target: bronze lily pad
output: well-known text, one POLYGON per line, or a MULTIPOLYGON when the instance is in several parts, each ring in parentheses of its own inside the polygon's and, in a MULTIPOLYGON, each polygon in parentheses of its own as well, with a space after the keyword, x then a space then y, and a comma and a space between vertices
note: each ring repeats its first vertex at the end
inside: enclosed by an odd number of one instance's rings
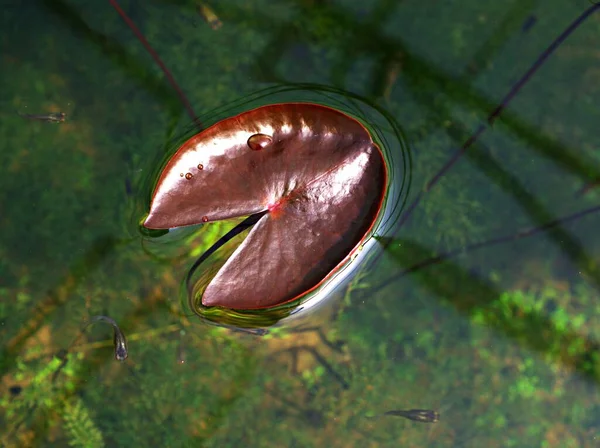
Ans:
POLYGON ((163 169, 154 191, 149 214, 144 224, 149 229, 164 229, 251 215, 266 211, 203 291, 202 305, 238 309, 255 309, 271 307, 293 300, 317 287, 342 265, 359 245, 374 223, 383 202, 387 181, 387 170, 383 155, 365 128, 355 119, 336 110, 315 104, 287 103, 261 107, 221 121, 192 137, 179 148, 163 169))

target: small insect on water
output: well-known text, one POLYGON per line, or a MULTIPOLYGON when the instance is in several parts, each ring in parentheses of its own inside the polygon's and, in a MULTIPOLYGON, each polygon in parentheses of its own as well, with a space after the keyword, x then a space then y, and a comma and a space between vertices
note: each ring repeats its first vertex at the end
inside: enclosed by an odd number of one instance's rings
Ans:
POLYGON ((17 112, 18 115, 26 119, 32 120, 41 121, 52 123, 60 123, 64 122, 66 118, 66 114, 63 112, 56 112, 45 114, 24 114, 17 112))

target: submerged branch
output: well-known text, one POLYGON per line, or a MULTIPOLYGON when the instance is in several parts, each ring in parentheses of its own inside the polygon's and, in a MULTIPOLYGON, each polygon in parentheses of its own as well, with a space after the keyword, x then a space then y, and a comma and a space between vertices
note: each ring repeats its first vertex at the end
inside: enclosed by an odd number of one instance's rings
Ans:
POLYGON ((115 9, 145 48, 159 66, 178 95, 188 114, 195 124, 200 128, 203 128, 191 105, 187 98, 164 63, 146 39, 142 33, 127 15, 120 6, 117 0, 109 0, 109 2, 115 9))

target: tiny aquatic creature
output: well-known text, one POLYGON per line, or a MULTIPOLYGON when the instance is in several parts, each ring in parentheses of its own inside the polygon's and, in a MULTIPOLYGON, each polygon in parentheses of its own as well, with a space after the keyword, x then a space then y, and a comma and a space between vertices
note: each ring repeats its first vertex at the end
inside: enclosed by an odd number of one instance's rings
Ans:
MULTIPOLYGON (((286 103, 264 106, 221 121, 187 140, 169 160, 162 172, 153 193, 150 211, 143 225, 151 229, 163 229, 249 216, 240 226, 247 228, 253 226, 246 238, 209 282, 202 293, 202 305, 245 310, 266 308, 293 301, 322 284, 347 261, 373 226, 381 208, 387 183, 387 168, 381 151, 362 124, 353 118, 332 108, 308 103, 286 103)), ((228 236, 211 248, 195 265, 203 261, 232 236, 228 236)))
MULTIPOLYGON (((478 126, 469 138, 465 142, 449 159, 433 177, 426 183, 424 187, 408 205, 402 214, 397 226, 396 231, 406 223, 417 206, 430 190, 436 186, 439 182, 462 157, 487 129, 491 128, 496 121, 520 91, 531 79, 563 42, 591 16, 600 9, 600 3, 592 2, 591 6, 580 15, 544 50, 521 78, 515 83, 493 111, 487 117, 486 122, 478 126)), ((191 117, 197 122, 190 105, 171 75, 136 27, 118 6, 117 0, 109 0, 158 63, 177 92, 191 117)), ((576 218, 595 211, 597 209, 589 209, 578 214, 554 221, 527 232, 523 235, 530 235, 554 226, 559 222, 576 218)), ((524 32, 534 25, 535 20, 530 18, 523 25, 524 32)), ((204 214, 202 221, 207 222, 213 218, 204 214)), ((482 247, 483 244, 478 244, 473 246, 482 247)), ((434 257, 434 261, 441 257, 434 257)), ((584 189, 583 194, 589 190, 584 189)))
MULTIPOLYGON (((124 361, 128 356, 126 340, 122 332, 115 321, 109 317, 101 315, 90 317, 90 320, 83 325, 77 336, 70 345, 68 349, 62 349, 53 357, 61 362, 54 370, 50 378, 50 382, 53 386, 68 363, 69 357, 68 357, 70 348, 76 343, 83 334, 87 327, 95 323, 102 322, 107 323, 113 326, 114 332, 115 360, 124 361)), ((36 401, 25 411, 28 419, 40 405, 36 401)), ((10 392, 14 397, 21 393, 22 387, 18 385, 10 387, 10 392)), ((27 419, 22 419, 13 429, 10 435, 14 434, 27 419)), ((135 375, 135 373, 130 367, 130 371, 135 375)))
POLYGON ((205 21, 210 25, 213 30, 218 30, 222 26, 222 22, 215 13, 210 6, 206 5, 203 1, 198 6, 198 11, 205 21))
POLYGON ((63 112, 56 112, 45 114, 24 114, 17 112, 18 115, 26 119, 54 123, 59 123, 64 122, 66 118, 66 114, 63 112))
POLYGON ((124 335, 117 324, 112 318, 105 316, 101 315, 97 315, 92 317, 89 322, 85 324, 82 330, 95 323, 102 322, 112 325, 114 332, 114 339, 115 359, 119 361, 124 361, 128 357, 128 353, 126 340, 124 335))
POLYGON ((439 413, 433 410, 417 409, 412 409, 408 410, 389 410, 382 415, 399 416, 415 421, 423 423, 435 423, 439 421, 439 413))

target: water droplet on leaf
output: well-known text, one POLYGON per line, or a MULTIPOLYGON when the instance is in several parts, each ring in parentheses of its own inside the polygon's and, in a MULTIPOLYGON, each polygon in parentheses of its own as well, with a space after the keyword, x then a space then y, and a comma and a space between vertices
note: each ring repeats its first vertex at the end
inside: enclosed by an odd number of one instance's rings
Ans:
POLYGON ((248 146, 253 150, 257 151, 263 149, 272 143, 272 137, 265 134, 259 134, 255 134, 250 137, 247 142, 248 146))
POLYGON ((203 216, 202 218, 202 222, 208 222, 209 220, 210 219, 206 216, 203 216))
POLYGON ((198 170, 203 170, 204 168, 203 164, 198 164, 197 166, 198 170))
POLYGON ((192 173, 188 173, 190 172, 186 173, 185 178, 189 180, 193 177, 192 173))

